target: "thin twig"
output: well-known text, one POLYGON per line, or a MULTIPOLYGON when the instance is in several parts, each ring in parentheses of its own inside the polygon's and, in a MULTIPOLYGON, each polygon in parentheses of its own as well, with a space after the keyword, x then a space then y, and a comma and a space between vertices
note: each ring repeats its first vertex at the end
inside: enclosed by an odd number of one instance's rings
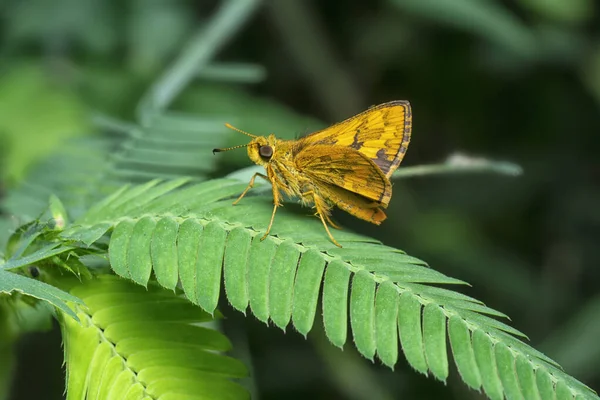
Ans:
POLYGON ((449 157, 445 163, 420 165, 401 168, 393 174, 393 178, 404 178, 428 175, 460 173, 495 173, 512 176, 517 176, 523 173, 522 169, 519 165, 505 161, 495 161, 483 158, 476 158, 457 154, 449 157))

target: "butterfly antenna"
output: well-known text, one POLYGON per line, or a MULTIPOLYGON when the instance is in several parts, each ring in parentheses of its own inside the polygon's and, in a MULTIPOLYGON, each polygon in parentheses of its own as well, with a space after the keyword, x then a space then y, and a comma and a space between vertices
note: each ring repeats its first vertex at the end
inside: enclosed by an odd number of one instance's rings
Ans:
POLYGON ((246 147, 250 144, 243 144, 245 145, 241 145, 225 148, 216 148, 212 150, 213 154, 217 153, 218 152, 222 152, 231 150, 244 147, 246 147))
POLYGON ((258 136, 250 134, 246 132, 234 127, 228 123, 225 124, 226 127, 253 138, 255 138, 258 136))
MULTIPOLYGON (((248 146, 251 143, 247 143, 249 144, 235 146, 221 149, 217 148, 213 149, 213 154, 220 152, 227 151, 248 146)), ((257 136, 253 135, 234 127, 228 123, 226 123, 225 126, 236 131, 256 139, 257 136)))

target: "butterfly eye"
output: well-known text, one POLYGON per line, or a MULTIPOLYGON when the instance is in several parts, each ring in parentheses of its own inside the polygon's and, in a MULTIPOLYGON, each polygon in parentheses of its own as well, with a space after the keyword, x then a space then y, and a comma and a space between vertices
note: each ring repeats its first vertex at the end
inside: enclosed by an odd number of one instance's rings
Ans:
POLYGON ((259 151, 260 156, 264 158, 269 159, 273 156, 273 149, 271 146, 267 145, 262 145, 264 146, 260 146, 259 151))

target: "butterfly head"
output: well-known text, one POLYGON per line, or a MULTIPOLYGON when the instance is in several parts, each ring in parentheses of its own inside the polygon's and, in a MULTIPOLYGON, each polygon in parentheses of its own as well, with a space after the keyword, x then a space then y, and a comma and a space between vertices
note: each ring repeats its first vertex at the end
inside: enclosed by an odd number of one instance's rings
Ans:
POLYGON ((270 162, 275 153, 277 138, 272 134, 267 137, 263 136, 256 136, 240 130, 226 123, 227 127, 237 131, 253 138, 248 144, 219 149, 213 149, 213 153, 231 150, 239 148, 246 147, 250 159, 255 163, 259 165, 264 165, 270 162))
POLYGON ((267 137, 261 136, 257 137, 248 144, 247 147, 248 156, 255 164, 262 165, 269 163, 274 156, 276 151, 277 144, 277 140, 274 135, 270 135, 267 137))

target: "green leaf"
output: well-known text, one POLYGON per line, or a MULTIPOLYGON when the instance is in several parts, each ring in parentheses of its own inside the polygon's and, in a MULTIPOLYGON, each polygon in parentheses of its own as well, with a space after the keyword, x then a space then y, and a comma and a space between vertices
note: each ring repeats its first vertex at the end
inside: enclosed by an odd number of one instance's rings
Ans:
POLYGON ((152 272, 166 289, 173 290, 178 278, 186 298, 210 313, 214 312, 224 282, 227 298, 237 310, 244 311, 249 307, 258 319, 286 329, 291 321, 303 335, 312 328, 320 294, 323 308, 323 323, 327 337, 336 346, 343 347, 346 342, 349 318, 353 338, 359 352, 370 360, 376 354, 387 365, 394 367, 401 347, 409 364, 419 372, 446 381, 449 371, 447 337, 450 336, 451 352, 463 380, 474 389, 482 388, 491 399, 517 398, 550 392, 558 395, 561 387, 573 394, 595 398, 595 393, 563 372, 553 360, 517 339, 522 333, 493 317, 506 317, 477 300, 447 288, 432 285, 465 284, 432 269, 425 262, 363 236, 347 231, 336 232, 336 238, 344 247, 340 249, 331 243, 318 220, 304 216, 305 211, 290 203, 278 212, 270 235, 261 240, 272 210, 272 198, 268 195, 248 196, 234 207, 230 201, 246 187, 235 180, 219 179, 191 185, 169 182, 154 182, 117 191, 74 222, 73 226, 60 234, 67 241, 86 236, 86 230, 106 229, 111 234, 108 249, 112 268, 118 274, 145 286, 150 285, 152 272), (548 387, 545 372, 553 384, 548 387))
POLYGON ((541 369, 536 372, 536 382, 541 398, 545 400, 555 400, 556 396, 551 376, 548 371, 541 369))
POLYGON ((423 350, 422 313, 422 306, 418 299, 411 292, 406 292, 400 295, 398 317, 398 322, 399 336, 404 353, 409 364, 419 372, 427 375, 428 371, 428 367, 423 350))
POLYGON ((376 351, 375 328, 375 308, 374 310, 376 283, 367 271, 360 271, 353 276, 350 303, 350 320, 355 344, 360 353, 368 359, 373 360, 376 351))
POLYGON ((311 329, 314 322, 322 279, 325 270, 326 262, 317 250, 309 250, 302 253, 295 279, 293 293, 293 308, 292 312, 293 322, 297 330, 301 333, 306 336, 311 329))
POLYGON ((135 226, 136 221, 132 220, 124 220, 117 225, 114 229, 111 239, 112 244, 109 249, 109 255, 112 268, 114 269, 116 273, 122 276, 131 278, 131 272, 129 269, 129 255, 127 251, 130 239, 135 226))
POLYGON ((446 347, 446 318, 442 309, 438 306, 430 303, 425 306, 423 310, 423 340, 427 362, 431 371, 436 378, 444 382, 448 375, 448 361, 446 347))
POLYGON ((521 390, 525 399, 538 400, 542 400, 538 391, 535 374, 529 361, 522 355, 518 355, 516 359, 516 370, 519 381, 518 383, 521 390))
POLYGON ((199 252, 203 255, 198 258, 196 266, 197 282, 197 302, 202 308, 211 313, 216 309, 220 291, 223 260, 225 245, 227 236, 227 232, 221 225, 216 222, 211 222, 206 225, 202 233, 202 236, 199 242, 199 252))
POLYGON ((249 301, 252 311, 257 318, 263 322, 267 322, 269 318, 269 302, 270 272, 272 263, 277 251, 277 244, 273 241, 262 241, 255 237, 251 245, 248 263, 248 285, 249 301))
POLYGON ((271 279, 269 291, 269 307, 272 321, 280 328, 284 330, 290 321, 292 313, 292 304, 294 293, 294 281, 296 270, 299 266, 301 253, 299 247, 295 244, 289 241, 284 241, 278 248, 272 263, 271 274, 279 279, 271 279))
POLYGON ((158 283, 162 286, 168 289, 175 290, 178 282, 178 263, 177 240, 179 225, 175 218, 166 217, 158 221, 155 228, 151 243, 151 249, 152 264, 156 267, 154 269, 158 283))
POLYGON ((493 345, 490 337, 481 330, 478 329, 473 332, 473 347, 476 360, 481 373, 484 389, 489 398, 495 400, 503 400, 503 391, 502 382, 497 369, 493 345))
POLYGON ((347 303, 351 273, 341 261, 333 261, 328 264, 326 270, 323 291, 323 320, 326 334, 332 343, 341 349, 346 341, 347 333, 347 324, 348 316, 347 303))
POLYGON ((496 360, 499 373, 506 396, 509 399, 522 400, 523 398, 519 386, 516 374, 516 367, 514 362, 514 358, 509 348, 505 344, 499 343, 495 346, 496 360))
POLYGON ((68 319, 60 319, 64 342, 67 377, 67 399, 82 398, 92 399, 111 398, 125 398, 129 396, 175 398, 184 393, 191 399, 200 399, 215 396, 222 398, 248 398, 248 393, 231 379, 247 376, 247 370, 241 362, 222 353, 231 349, 231 345, 223 334, 200 324, 213 320, 210 315, 169 291, 149 285, 147 290, 112 276, 104 276, 74 287, 72 293, 82 298, 88 307, 74 306, 73 309, 84 323, 77 324, 68 319))
POLYGON ((178 250, 179 274, 182 284, 183 289, 188 299, 195 303, 197 302, 196 287, 197 280, 196 271, 196 264, 199 258, 198 249, 198 244, 202 235, 203 226, 193 219, 189 219, 181 224, 178 240, 178 250))
POLYGON ((570 390, 566 383, 563 381, 561 381, 556 383, 556 399, 559 400, 570 400, 574 398, 573 394, 570 390))
POLYGON ((453 315, 449 320, 448 327, 450 341, 456 364, 460 374, 465 383, 475 390, 479 390, 482 384, 480 373, 477 366, 471 339, 471 333, 463 319, 453 315))
POLYGON ((26 256, 16 258, 12 258, 0 265, 0 270, 2 269, 7 270, 19 268, 39 262, 74 249, 74 247, 66 246, 59 243, 51 243, 26 256))
POLYGON ((76 315, 66 302, 70 302, 79 304, 83 303, 80 299, 72 295, 46 283, 0 269, 0 293, 4 293, 11 294, 16 292, 48 302, 76 320, 78 320, 76 315))
POLYGON ((230 232, 228 239, 224 257, 224 281, 228 300, 235 309, 245 313, 249 303, 248 282, 248 257, 253 236, 246 228, 237 227, 230 232))
POLYGON ((152 266, 152 262, 150 252, 150 245, 152 241, 152 235, 157 222, 152 217, 143 217, 135 222, 128 241, 127 248, 127 259, 126 263, 129 268, 130 277, 137 283, 142 285, 146 285, 151 276, 152 266))
POLYGON ((386 281, 378 286, 375 301, 375 321, 376 325, 375 329, 376 335, 377 354, 383 363, 393 368, 397 361, 398 357, 398 327, 397 327, 399 295, 395 286, 390 281, 386 281))

